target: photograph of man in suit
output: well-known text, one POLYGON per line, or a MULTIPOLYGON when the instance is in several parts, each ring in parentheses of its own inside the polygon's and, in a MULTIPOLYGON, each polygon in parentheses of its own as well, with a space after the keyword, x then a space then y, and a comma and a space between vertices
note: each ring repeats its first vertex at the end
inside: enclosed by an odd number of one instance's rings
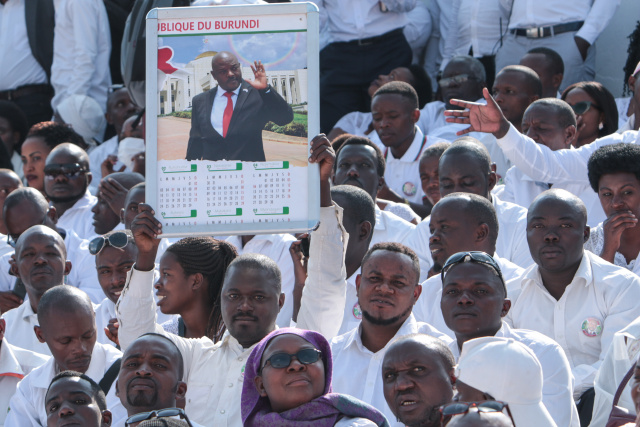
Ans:
POLYGON ((250 67, 254 74, 254 81, 243 80, 241 66, 237 58, 230 52, 219 52, 212 58, 212 77, 216 80, 218 85, 212 89, 194 97, 192 101, 192 111, 191 126, 186 156, 186 160, 234 160, 251 162, 265 161, 265 154, 263 146, 262 131, 267 122, 271 121, 282 127, 293 120, 293 112, 291 107, 268 83, 264 65, 258 60, 250 67))

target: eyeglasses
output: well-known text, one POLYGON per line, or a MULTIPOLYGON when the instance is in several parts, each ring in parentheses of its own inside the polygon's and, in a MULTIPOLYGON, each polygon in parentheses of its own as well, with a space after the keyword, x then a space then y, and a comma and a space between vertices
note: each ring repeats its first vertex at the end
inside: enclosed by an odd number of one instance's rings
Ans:
POLYGON ((64 175, 66 179, 74 179, 85 173, 87 171, 86 168, 78 163, 73 163, 69 164, 53 164, 45 166, 44 170, 44 174, 46 179, 52 180, 56 178, 60 175, 64 175))
POLYGON ((100 253, 102 249, 108 245, 118 249, 122 249, 126 247, 132 237, 125 232, 120 231, 112 234, 107 237, 99 236, 91 240, 89 244, 89 251, 92 255, 96 255, 100 253))
POLYGON ((444 283, 445 276, 452 267, 458 264, 469 262, 479 263, 488 266, 493 270, 495 275, 499 277, 503 284, 506 285, 499 266, 491 256, 481 251, 470 251, 468 252, 459 252, 449 257, 445 263, 441 271, 441 278, 444 283))
POLYGON ((441 415, 441 426, 445 426, 444 422, 446 417, 451 417, 455 415, 463 415, 469 412, 471 408, 477 408, 477 412, 481 413, 498 412, 502 412, 505 408, 514 426, 516 425, 507 403, 500 401, 484 401, 482 402, 455 402, 444 405, 439 408, 441 415))
POLYGON ((303 349, 294 354, 280 353, 272 355, 269 359, 266 360, 265 365, 260 369, 262 371, 268 362, 273 368, 280 369, 289 367, 294 357, 302 364, 307 365, 315 363, 321 358, 322 352, 314 348, 309 348, 307 349, 303 349))
POLYGON ((193 427, 189 419, 183 409, 177 408, 169 408, 155 411, 139 413, 132 416, 127 419, 124 426, 129 426, 132 424, 137 423, 155 418, 172 417, 179 416, 180 418, 185 420, 190 427, 193 427))
POLYGON ((571 106, 571 107, 576 115, 582 115, 589 111, 591 107, 595 108, 599 110, 601 108, 590 101, 582 101, 572 105, 571 106))
POLYGON ((441 88, 446 88, 455 84, 458 85, 465 83, 469 80, 475 80, 476 78, 467 74, 461 74, 459 75, 441 79, 438 83, 441 88))

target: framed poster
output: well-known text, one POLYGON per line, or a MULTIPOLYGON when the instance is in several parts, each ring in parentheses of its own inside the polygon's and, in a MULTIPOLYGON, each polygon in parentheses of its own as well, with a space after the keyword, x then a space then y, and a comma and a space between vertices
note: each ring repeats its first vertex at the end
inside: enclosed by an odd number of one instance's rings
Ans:
POLYGON ((152 9, 146 21, 147 64, 146 75, 146 153, 147 201, 154 209, 163 226, 163 236, 258 234, 305 231, 315 227, 319 219, 319 174, 317 165, 308 163, 310 141, 319 131, 318 10, 311 2, 282 4, 172 8, 152 9))

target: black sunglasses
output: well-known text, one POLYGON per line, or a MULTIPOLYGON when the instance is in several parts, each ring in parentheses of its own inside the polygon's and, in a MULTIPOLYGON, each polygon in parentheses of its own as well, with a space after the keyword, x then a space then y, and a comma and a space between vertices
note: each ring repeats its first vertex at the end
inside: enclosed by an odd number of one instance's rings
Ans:
POLYGON ((100 253, 102 249, 108 245, 118 249, 122 249, 127 246, 132 236, 122 231, 118 231, 120 232, 115 232, 107 237, 99 236, 91 240, 89 244, 89 251, 92 255, 96 255, 100 253))
POLYGON ((600 110, 600 107, 596 105, 590 101, 582 101, 572 105, 571 106, 571 107, 576 115, 582 115, 586 113, 592 107, 597 109, 600 110))
POLYGON ((446 88, 452 85, 457 84, 461 84, 465 83, 469 80, 476 80, 476 78, 467 74, 461 74, 459 75, 440 79, 437 84, 442 88, 446 88))
POLYGON ((445 276, 452 267, 458 264, 469 262, 477 263, 485 265, 489 267, 494 271, 495 275, 499 277, 505 287, 505 281, 502 275, 500 267, 493 258, 485 252, 477 251, 470 251, 468 252, 459 252, 449 257, 445 263, 441 271, 441 278, 444 283, 445 276))
POLYGON ((52 164, 45 166, 44 171, 45 178, 50 179, 54 179, 60 175, 64 175, 68 179, 74 179, 87 172, 86 168, 78 163, 72 163, 68 164, 52 164))
POLYGON ((275 354, 265 361, 265 365, 259 370, 262 371, 268 362, 273 368, 280 369, 287 368, 295 357, 301 364, 307 365, 315 363, 321 358, 322 352, 314 348, 309 348, 307 349, 303 349, 294 354, 280 353, 275 354))
POLYGON ((189 419, 183 409, 177 408, 169 408, 155 411, 139 413, 132 416, 127 419, 124 426, 129 426, 132 424, 137 423, 155 418, 172 417, 177 416, 185 420, 190 427, 193 427, 189 419))
POLYGON ((478 413, 497 412, 502 412, 505 408, 514 426, 516 425, 507 403, 500 401, 485 401, 481 402, 455 402, 444 405, 439 408, 441 415, 441 426, 444 426, 445 418, 454 416, 455 415, 463 415, 469 412, 471 408, 477 408, 478 413))

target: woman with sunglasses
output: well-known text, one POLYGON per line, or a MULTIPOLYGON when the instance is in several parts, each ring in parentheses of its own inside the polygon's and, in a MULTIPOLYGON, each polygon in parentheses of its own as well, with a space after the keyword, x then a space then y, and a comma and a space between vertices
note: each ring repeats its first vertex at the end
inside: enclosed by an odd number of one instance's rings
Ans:
POLYGON ((241 411, 244 426, 268 426, 275 425, 283 427, 308 426, 320 427, 339 426, 389 426, 383 414, 371 406, 351 396, 331 392, 332 366, 332 358, 330 346, 326 339, 317 332, 291 328, 283 328, 270 333, 254 348, 246 364, 242 394, 241 411))
POLYGON ((577 138, 576 148, 589 144, 601 137, 615 133, 618 127, 618 112, 614 97, 603 85, 597 82, 578 82, 566 88, 562 94, 561 99, 567 102, 573 109, 577 119, 578 140, 577 138))

